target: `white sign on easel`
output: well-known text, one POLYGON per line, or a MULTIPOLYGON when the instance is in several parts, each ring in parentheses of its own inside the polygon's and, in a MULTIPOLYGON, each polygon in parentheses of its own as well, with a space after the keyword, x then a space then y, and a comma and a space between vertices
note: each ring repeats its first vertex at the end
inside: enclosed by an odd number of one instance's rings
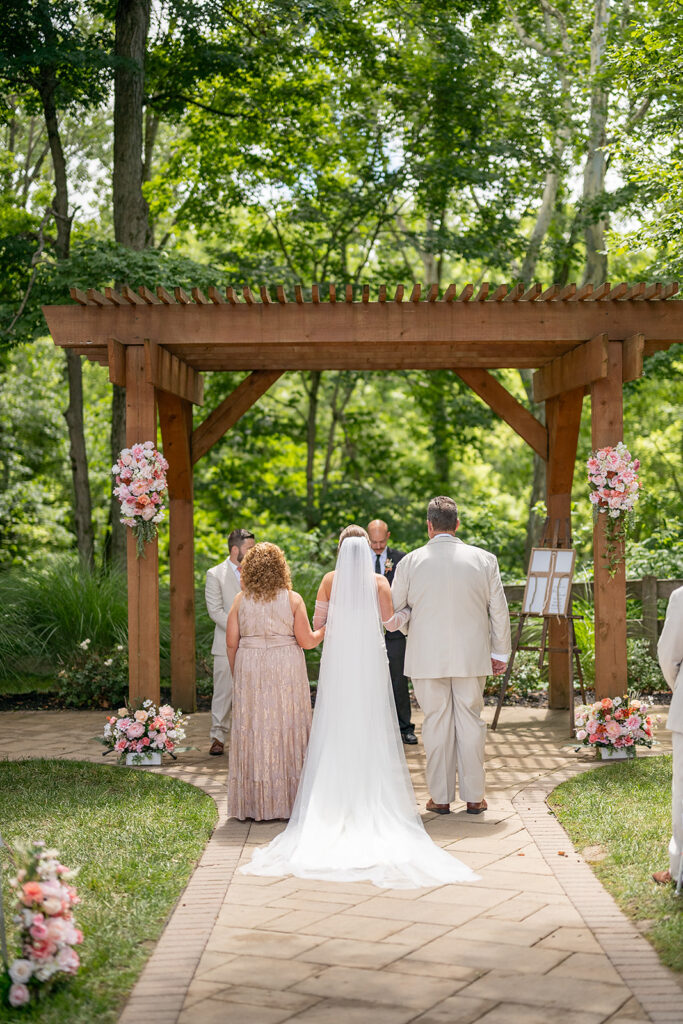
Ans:
POLYGON ((566 616, 568 612, 575 561, 575 551, 571 549, 535 548, 532 550, 522 607, 522 614, 534 616, 566 616))

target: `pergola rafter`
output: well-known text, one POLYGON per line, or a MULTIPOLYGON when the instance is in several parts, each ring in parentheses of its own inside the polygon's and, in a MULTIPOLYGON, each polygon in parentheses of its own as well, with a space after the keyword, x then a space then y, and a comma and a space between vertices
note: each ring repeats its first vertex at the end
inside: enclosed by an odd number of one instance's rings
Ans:
MULTIPOLYGON (((283 286, 260 286, 257 297, 249 287, 208 288, 208 297, 198 288, 155 289, 70 289, 76 304, 43 308, 54 342, 109 367, 110 381, 126 387, 127 443, 156 437, 158 412, 165 455, 169 462, 171 609, 171 668, 173 702, 191 709, 195 698, 192 468, 286 370, 448 369, 453 371, 547 463, 547 515, 556 522, 569 522, 572 485, 583 397, 591 395, 593 445, 613 444, 623 438, 622 383, 641 376, 644 356, 683 340, 683 302, 669 301, 678 291, 678 284, 603 284, 495 287, 484 284, 396 287, 392 296, 383 284, 372 302, 368 285, 294 287, 293 301, 283 286), (192 404, 203 404, 202 371, 249 371, 248 375, 193 431, 192 404), (534 369, 534 400, 545 403, 545 423, 534 416, 489 371, 504 368, 534 369)), ((136 559, 133 537, 128 538, 130 696, 157 698, 159 686, 157 547, 148 544, 146 559, 136 559)), ((604 566, 604 522, 595 526, 596 686, 599 696, 622 692, 626 676, 626 603, 624 570, 610 577, 604 566)), ((568 696, 571 657, 556 650, 568 646, 565 625, 551 622, 551 706, 562 706, 568 696)))

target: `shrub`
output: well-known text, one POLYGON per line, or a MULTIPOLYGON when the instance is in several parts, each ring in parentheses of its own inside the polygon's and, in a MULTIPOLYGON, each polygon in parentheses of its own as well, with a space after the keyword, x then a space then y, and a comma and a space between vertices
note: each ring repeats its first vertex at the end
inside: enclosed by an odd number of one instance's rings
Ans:
POLYGON ((629 692, 639 694, 649 694, 668 689, 666 685, 657 662, 650 654, 648 641, 644 639, 628 639, 627 644, 627 673, 629 692))
POLYGON ((78 646, 63 668, 58 673, 59 695, 65 705, 72 707, 119 707, 126 704, 128 697, 128 656, 126 648, 120 644, 107 656, 93 647, 90 641, 87 637, 78 646))

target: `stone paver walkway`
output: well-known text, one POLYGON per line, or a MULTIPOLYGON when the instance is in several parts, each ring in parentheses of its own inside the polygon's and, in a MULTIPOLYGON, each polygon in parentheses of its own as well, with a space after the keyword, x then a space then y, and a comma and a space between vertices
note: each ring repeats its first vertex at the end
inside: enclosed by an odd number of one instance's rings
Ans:
MULTIPOLYGON (((547 808, 544 798, 561 780, 596 764, 568 745, 566 713, 505 708, 498 733, 489 733, 487 749, 487 814, 469 817, 458 804, 450 816, 423 815, 431 837, 481 874, 480 883, 415 890, 380 890, 367 883, 343 884, 239 875, 234 869, 285 826, 281 823, 242 823, 225 819, 226 758, 207 757, 208 714, 193 716, 188 741, 197 747, 163 770, 205 789, 216 799, 220 816, 217 828, 120 1018, 120 1024, 131 1024, 151 1015, 158 1024, 389 1024, 542 1024, 559 1019, 565 1024, 623 1024, 650 1020, 658 1024, 683 1022, 683 994, 675 976, 661 965, 651 947, 618 909, 547 808)), ((93 712, 11 712, 0 714, 0 756, 14 758, 29 755, 103 760, 94 742, 83 748, 60 738, 98 733, 104 716, 93 712), (67 727, 71 716, 78 716, 79 729, 67 727)), ((406 750, 420 807, 426 802, 422 746, 406 750)), ((668 749, 668 734, 660 728, 658 753, 668 749)))

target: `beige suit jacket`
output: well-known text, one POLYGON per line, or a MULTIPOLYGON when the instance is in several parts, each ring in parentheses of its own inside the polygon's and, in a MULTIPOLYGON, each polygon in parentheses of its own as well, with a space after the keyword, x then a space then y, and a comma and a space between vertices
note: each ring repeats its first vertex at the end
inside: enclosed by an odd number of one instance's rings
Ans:
POLYGON ((671 595, 662 632, 658 642, 658 654, 660 666, 665 679, 673 694, 666 725, 669 730, 683 733, 683 587, 679 587, 671 595))
POLYGON ((511 647, 509 614, 496 557, 485 550, 469 545, 450 535, 438 535, 424 546, 408 554, 398 563, 392 587, 392 597, 395 609, 410 607, 404 673, 413 678, 471 677, 491 675, 491 653, 508 656, 511 647))
POLYGON ((227 617, 235 597, 241 589, 231 561, 227 559, 218 565, 209 569, 207 573, 205 589, 205 598, 207 610, 215 625, 214 636, 211 653, 227 657, 226 640, 227 617))

